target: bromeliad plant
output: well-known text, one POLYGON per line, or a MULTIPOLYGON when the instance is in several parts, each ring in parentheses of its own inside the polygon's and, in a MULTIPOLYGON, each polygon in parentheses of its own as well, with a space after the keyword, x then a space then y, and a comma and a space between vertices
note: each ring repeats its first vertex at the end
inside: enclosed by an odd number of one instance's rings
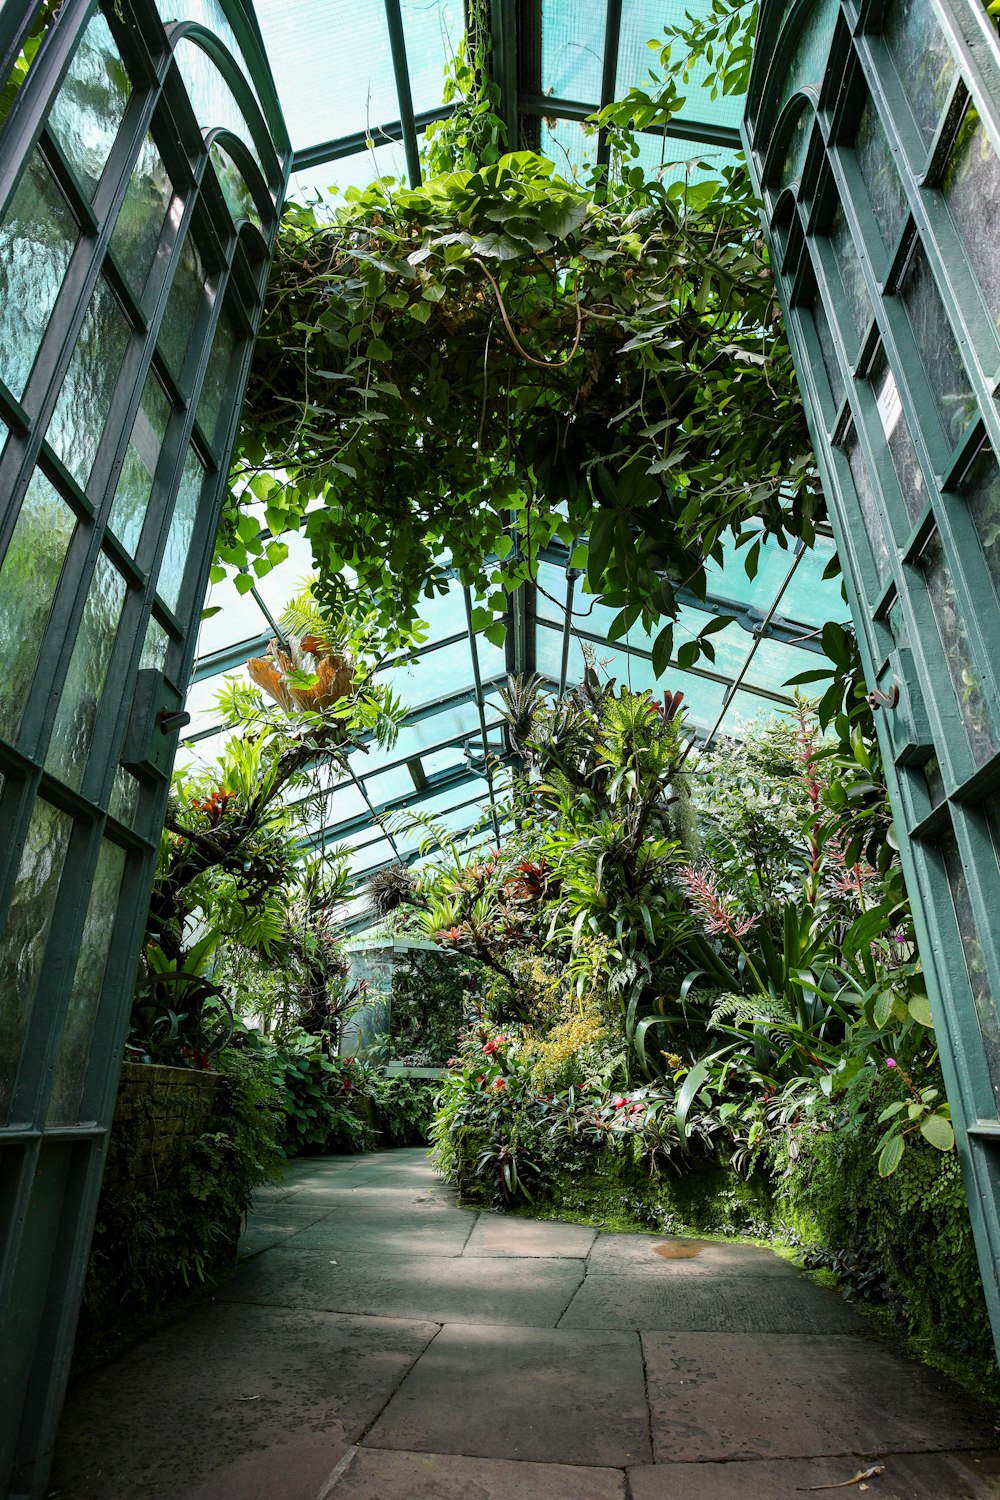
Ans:
MULTIPOLYGON (((304 816, 320 813, 331 784, 346 773, 346 756, 363 742, 391 745, 402 711, 388 690, 371 682, 376 661, 370 619, 331 618, 305 589, 293 600, 280 621, 287 649, 274 642, 271 663, 254 663, 254 683, 230 682, 219 696, 219 717, 233 731, 213 769, 175 772, 151 898, 130 1043, 134 1055, 172 1061, 201 1058, 224 1043, 229 1004, 211 977, 220 943, 265 955, 285 951, 305 990, 325 982, 330 964, 313 910, 308 939, 294 916, 295 902, 316 905, 317 871, 298 868, 304 816), (212 1024, 207 1030, 202 1017, 207 1004, 212 1024), (263 680, 272 701, 255 684, 263 680)), ((322 878, 325 909, 333 905, 344 885, 343 861, 326 859, 322 878)))

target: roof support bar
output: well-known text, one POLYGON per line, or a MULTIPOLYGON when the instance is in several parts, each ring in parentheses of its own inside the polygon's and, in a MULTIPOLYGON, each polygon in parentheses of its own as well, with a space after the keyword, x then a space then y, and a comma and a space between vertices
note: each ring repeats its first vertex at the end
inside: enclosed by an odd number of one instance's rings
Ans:
POLYGON ((565 619, 563 628, 559 688, 559 697, 562 698, 566 690, 571 636, 572 630, 573 601, 576 581, 581 575, 578 569, 567 568, 566 576, 567 582, 565 612, 565 619))
MULTIPOLYGON (((622 0, 607 0, 601 94, 601 109, 605 108, 614 101, 616 94, 619 45, 622 15, 622 0)), ((599 133, 596 161, 599 167, 606 168, 609 162, 610 148, 608 132, 603 127, 599 133)))
POLYGON ((517 52, 516 0, 491 0, 490 6, 492 41, 491 73, 500 90, 501 100, 501 113, 507 128, 507 150, 511 152, 518 150, 517 52))
MULTIPOLYGON (((403 142, 405 133, 403 122, 396 120, 312 145, 296 152, 293 159, 292 171, 299 171, 356 155, 366 150, 369 139, 373 140, 375 145, 390 141, 403 142)), ((444 105, 412 116, 414 127, 419 136, 429 125, 450 117, 454 112, 454 105, 444 105)))
POLYGON ((411 188, 418 187, 422 183, 417 136, 414 118, 400 0, 385 0, 385 9, 395 81, 407 168, 411 188))
POLYGON ((476 638, 473 628, 471 594, 468 586, 464 586, 463 591, 475 688, 475 701, 478 709, 484 758, 484 770, 489 791, 492 819, 498 845, 500 842, 499 823, 495 805, 495 797, 490 750, 488 739, 483 692, 476 638))
MULTIPOLYGON (((743 149, 738 129, 706 121, 673 118, 666 127, 666 136, 734 149, 743 149)), ((522 113, 550 118, 584 121, 593 116, 601 106, 595 103, 568 99, 552 96, 523 93, 519 102, 522 113)), ((661 126, 647 128, 639 133, 662 136, 665 130, 661 126)))
POLYGON ((736 678, 732 680, 724 695, 723 702, 720 712, 705 741, 706 748, 710 745, 722 722, 738 689, 743 682, 759 645, 764 636, 764 631, 775 613, 805 551, 804 543, 800 541, 796 544, 794 557, 768 613, 763 621, 759 632, 755 635, 747 656, 736 678))

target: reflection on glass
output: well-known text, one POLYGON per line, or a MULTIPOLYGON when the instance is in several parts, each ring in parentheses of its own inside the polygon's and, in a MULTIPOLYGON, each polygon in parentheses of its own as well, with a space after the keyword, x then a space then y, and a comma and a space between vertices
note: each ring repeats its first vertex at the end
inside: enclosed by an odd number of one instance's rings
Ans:
POLYGON ((794 55, 783 84, 781 104, 785 103, 795 93, 809 87, 818 91, 823 78, 833 35, 833 0, 817 0, 809 12, 801 31, 794 55))
MULTIPOLYGON (((1000 1028, 988 973, 957 842, 954 832, 950 831, 940 840, 940 849, 945 865, 977 1019, 994 1096, 1000 1108, 1000 1028)), ((995 869, 988 883, 995 886, 997 873, 995 869)))
POLYGON ((223 307, 215 335, 203 386, 198 411, 198 420, 203 432, 213 446, 218 436, 217 429, 226 391, 235 343, 235 330, 225 307, 223 307))
POLYGON ((119 765, 116 770, 109 806, 110 816, 127 826, 132 826, 138 802, 139 784, 137 779, 119 765))
POLYGON ((150 669, 163 670, 169 642, 168 634, 161 624, 151 615, 148 623, 139 665, 139 670, 150 669))
POLYGON ((259 96, 248 65, 232 26, 220 0, 156 0, 156 5, 164 24, 186 20, 198 22, 219 37, 236 60, 259 103, 259 96))
POLYGON ((873 101, 870 96, 861 113, 854 145, 859 165, 885 247, 889 251, 895 246, 906 210, 906 197, 889 146, 886 136, 873 101))
POLYGON ((18 400, 22 396, 77 239, 78 227, 38 151, 34 151, 0 225, 0 377, 18 400))
POLYGON ((101 438, 129 335, 129 326, 106 281, 101 277, 98 281, 86 313, 46 436, 49 443, 81 487, 86 489, 101 438))
POLYGON ((75 524, 72 512, 40 470, 36 470, 28 488, 6 553, 0 566, 0 649, 5 667, 0 679, 0 735, 12 743, 16 737, 33 672, 75 524))
POLYGON ((92 198, 109 156, 123 118, 131 90, 129 78, 104 16, 98 10, 88 25, 62 85, 49 113, 48 125, 74 170, 87 197, 92 198))
POLYGON ((171 405, 151 369, 146 380, 118 484, 109 520, 110 529, 133 557, 139 541, 171 405))
POLYGON ((171 521, 166 547, 161 566, 157 588, 159 596, 172 611, 176 611, 191 543, 204 475, 204 467, 191 448, 186 459, 171 521))
POLYGON ((78 789, 89 751, 108 667, 123 608, 126 590, 125 582, 104 553, 99 553, 62 692, 46 760, 46 770, 69 785, 78 789))
POLYGON ((221 128, 227 129, 244 142, 260 169, 274 196, 277 185, 274 169, 269 172, 265 167, 249 124, 230 86, 208 54, 192 40, 183 37, 175 47, 174 54, 197 120, 203 131, 221 128))
POLYGON ((916 344, 946 432, 952 445, 956 444, 976 411, 976 405, 951 327, 949 323, 922 246, 916 241, 900 285, 900 295, 906 308, 916 344))
POLYGON ((864 528, 868 537, 880 582, 885 582, 890 570, 890 554, 876 498, 872 486, 867 466, 861 451, 856 429, 852 423, 843 443, 844 451, 848 461, 864 528))
POLYGON ((903 501, 910 521, 915 523, 926 507, 927 495, 923 475, 903 411, 895 378, 881 346, 871 368, 869 379, 875 395, 879 416, 896 473, 903 501))
POLYGON ((1000 235, 1000 164, 978 112, 970 105, 964 118, 943 178, 942 189, 954 220, 967 250, 972 267, 995 326, 1000 322, 1000 258, 996 252, 1000 235))
POLYGON ((824 366, 826 370, 835 408, 839 408, 843 400, 845 390, 843 377, 825 308, 821 297, 817 291, 812 304, 813 318, 824 366))
POLYGON ((8 1118, 24 1037, 40 973, 72 826, 71 818, 39 798, 33 810, 5 923, 0 931, 0 1121, 8 1118))
POLYGON ((183 248, 169 296, 159 334, 160 347, 175 375, 181 374, 201 308, 206 279, 202 257, 190 233, 183 248))
POLYGON ((77 1123, 100 997, 115 918, 125 859, 125 850, 105 839, 102 843, 91 891, 76 969, 59 1046, 46 1120, 47 1125, 69 1125, 77 1123))
POLYGON ((872 317, 870 301, 855 243, 842 205, 838 203, 830 224, 828 235, 834 253, 852 320, 859 339, 867 329, 872 317))
POLYGON ((960 489, 974 521, 988 571, 998 598, 1000 598, 1000 469, 990 445, 985 443, 962 481, 960 489))
POLYGON ((955 70, 954 63, 932 9, 924 0, 895 0, 888 15, 885 31, 885 40, 896 68, 903 91, 909 102, 926 141, 930 143, 946 101, 955 70))
MULTIPOLYGON (((150 275, 168 211, 174 198, 173 185, 152 136, 147 135, 134 168, 111 238, 111 248, 137 297, 142 297, 148 286, 152 290, 150 275)), ((179 196, 176 200, 175 218, 179 219, 182 206, 179 196)), ((155 280, 157 289, 162 278, 156 276, 155 280)))
POLYGON ((923 764, 922 768, 931 804, 935 809, 945 799, 945 789, 942 770, 937 756, 932 756, 923 764))
POLYGON ((935 532, 920 558, 920 564, 932 606, 932 610, 944 650, 945 659, 953 684, 975 765, 982 765, 994 755, 995 746, 979 672, 973 659, 965 624, 960 614, 951 572, 945 561, 939 537, 935 532))
POLYGON ((227 151, 217 143, 211 146, 211 158, 222 192, 234 221, 248 220, 260 228, 262 222, 255 200, 242 171, 227 151))
POLYGON ((793 185, 800 180, 808 148, 813 120, 813 111, 807 106, 802 109, 797 118, 787 145, 784 159, 779 176, 779 184, 782 188, 793 185))

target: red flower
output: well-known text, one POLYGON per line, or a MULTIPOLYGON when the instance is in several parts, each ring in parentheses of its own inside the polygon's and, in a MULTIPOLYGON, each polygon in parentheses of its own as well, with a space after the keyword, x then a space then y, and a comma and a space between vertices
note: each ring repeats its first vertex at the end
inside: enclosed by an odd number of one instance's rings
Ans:
POLYGON ((485 1055, 490 1056, 494 1054, 498 1051, 499 1044, 497 1040, 490 1040, 484 1044, 482 1050, 485 1055))
POLYGON ((493 1083, 494 1090, 499 1091, 506 1088, 506 1080, 499 1076, 493 1083))
POLYGON ((623 1097, 613 1101, 613 1107, 617 1110, 623 1108, 628 1104, 628 1100, 623 1097))

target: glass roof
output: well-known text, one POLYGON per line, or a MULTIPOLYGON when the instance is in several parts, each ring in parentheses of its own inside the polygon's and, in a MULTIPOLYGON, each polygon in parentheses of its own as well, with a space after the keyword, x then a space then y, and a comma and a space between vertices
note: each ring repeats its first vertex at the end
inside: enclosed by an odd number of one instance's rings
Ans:
MULTIPOLYGON (((494 837, 482 731, 495 786, 501 792, 508 772, 498 690, 510 672, 538 672, 553 691, 580 680, 587 658, 621 685, 684 693, 688 722, 702 740, 731 733, 791 703, 789 678, 816 665, 822 624, 848 618, 838 579, 823 580, 833 543, 822 537, 814 549, 791 551, 767 541, 752 581, 731 543, 723 563, 709 568, 709 600, 683 599, 674 650, 704 627, 707 612, 734 617, 712 640, 716 659, 653 679, 650 638, 637 628, 610 645, 605 634, 615 612, 588 596, 565 551, 551 547, 517 603, 526 628, 508 631, 504 648, 467 633, 464 593, 458 581, 426 607, 427 639, 413 655, 387 663, 381 673, 408 710, 392 750, 364 747, 350 756, 351 778, 329 787, 302 808, 309 845, 348 850, 354 886, 387 862, 417 859, 421 831, 389 832, 376 819, 387 812, 426 811, 472 843, 494 837), (482 719, 477 698, 474 652, 482 691, 482 719)), ((421 132, 448 112, 442 103, 445 67, 464 32, 463 0, 295 0, 256 0, 256 12, 295 153, 288 197, 305 202, 386 176, 406 181, 421 132)), ((516 37, 516 101, 505 100, 505 116, 517 111, 520 145, 542 150, 564 175, 577 172, 585 182, 596 159, 597 134, 584 120, 616 94, 643 83, 657 55, 646 45, 670 24, 707 12, 711 0, 620 0, 620 32, 614 37, 604 0, 537 0, 494 10, 513 15, 536 38, 516 37)), ((193 717, 177 765, 213 762, 226 738, 214 703, 222 680, 267 646, 283 608, 311 569, 310 546, 302 534, 285 536, 289 557, 241 596, 230 578, 212 587, 206 604, 220 609, 203 622, 188 707, 193 717)), ((740 100, 712 99, 696 75, 669 133, 641 136, 639 163, 667 180, 717 170, 738 158, 740 100)), ((346 915, 361 926, 370 916, 359 894, 346 915)))

